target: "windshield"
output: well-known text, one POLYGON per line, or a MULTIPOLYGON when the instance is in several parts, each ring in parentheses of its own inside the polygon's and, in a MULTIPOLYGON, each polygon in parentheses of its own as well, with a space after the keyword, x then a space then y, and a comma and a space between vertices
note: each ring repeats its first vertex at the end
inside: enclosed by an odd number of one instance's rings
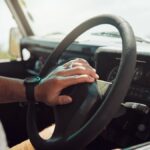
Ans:
MULTIPOLYGON (((56 0, 42 0, 44 1, 38 0, 25 0, 27 9, 28 11, 30 23, 32 23, 33 30, 36 35, 45 35, 56 34, 54 35, 66 34, 68 33, 79 24, 89 18, 95 16, 102 14, 107 13, 115 14, 120 16, 127 20, 131 25, 133 27, 134 31, 137 36, 142 37, 146 39, 150 39, 150 1, 148 0, 110 0, 56 0)), ((99 26, 98 26, 91 31, 93 36, 94 35, 100 35, 98 34, 94 34, 105 30, 106 31, 112 31, 112 28, 107 26, 99 28, 99 26)))

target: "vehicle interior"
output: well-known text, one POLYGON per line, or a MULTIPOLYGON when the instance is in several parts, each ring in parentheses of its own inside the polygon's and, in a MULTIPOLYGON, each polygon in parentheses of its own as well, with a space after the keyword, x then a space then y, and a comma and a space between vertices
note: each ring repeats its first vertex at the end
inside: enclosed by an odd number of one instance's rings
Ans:
MULTIPOLYGON (((68 149, 82 149, 93 150, 97 149, 108 150, 117 148, 128 149, 150 148, 149 144, 150 136, 150 78, 150 31, 148 28, 150 23, 149 18, 150 14, 149 9, 150 5, 148 0, 132 1, 127 0, 126 4, 123 6, 121 0, 114 0, 113 4, 105 0, 98 1, 82 0, 70 1, 66 0, 60 1, 52 1, 46 0, 42 2, 35 0, 31 1, 27 0, 8 0, 0 1, 1 5, 3 11, 3 4, 13 21, 12 26, 9 30, 8 43, 8 50, 9 56, 7 59, 0 56, 0 76, 19 78, 23 79, 27 77, 40 75, 44 77, 47 74, 55 67, 68 61, 75 58, 84 58, 94 67, 102 80, 112 84, 107 89, 102 97, 97 89, 98 81, 91 85, 78 85, 72 88, 66 89, 66 92, 75 96, 74 99, 85 99, 83 112, 85 113, 83 118, 80 111, 82 103, 78 103, 70 106, 52 107, 39 103, 30 104, 21 102, 5 104, 0 104, 0 119, 5 130, 9 147, 11 147, 29 138, 30 138, 37 150, 38 149, 59 149, 63 148, 68 149), (56 128, 54 132, 54 140, 38 142, 37 132, 55 123, 56 123, 56 128), (59 137, 59 133, 63 131, 70 120, 66 138, 55 140, 55 137, 59 137), (75 114, 72 122, 72 114, 75 114), (35 118, 34 113, 36 113, 36 123, 35 118), (37 125, 38 131, 35 126, 37 125)), ((5 22, 4 26, 8 26, 10 18, 8 16, 8 20, 4 17, 5 22)), ((1 37, 0 40, 0 51, 5 48, 1 44, 1 37)), ((2 37, 4 29, 0 26, 0 31, 2 37)))

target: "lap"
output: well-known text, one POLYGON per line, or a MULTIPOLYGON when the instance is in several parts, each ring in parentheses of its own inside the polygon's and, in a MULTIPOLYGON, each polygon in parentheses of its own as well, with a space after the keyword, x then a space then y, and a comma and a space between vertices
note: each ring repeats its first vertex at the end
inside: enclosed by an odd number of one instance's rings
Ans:
MULTIPOLYGON (((28 140, 24 141, 22 143, 18 144, 15 146, 9 149, 12 150, 35 150, 32 145, 30 141, 28 140)), ((46 139, 50 138, 54 130, 55 126, 56 125, 53 125, 49 127, 40 132, 40 136, 44 139, 46 139)))

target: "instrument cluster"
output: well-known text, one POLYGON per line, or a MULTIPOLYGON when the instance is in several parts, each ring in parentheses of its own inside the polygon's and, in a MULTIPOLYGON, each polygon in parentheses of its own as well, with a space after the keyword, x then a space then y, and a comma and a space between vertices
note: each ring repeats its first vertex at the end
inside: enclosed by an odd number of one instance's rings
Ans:
MULTIPOLYGON (((135 70, 135 71, 132 82, 126 97, 127 100, 132 101, 145 103, 150 105, 150 68, 150 64, 146 62, 138 62, 136 67, 135 70)), ((107 79, 109 81, 113 81, 115 78, 118 70, 118 66, 117 65, 113 67, 109 73, 107 79)))

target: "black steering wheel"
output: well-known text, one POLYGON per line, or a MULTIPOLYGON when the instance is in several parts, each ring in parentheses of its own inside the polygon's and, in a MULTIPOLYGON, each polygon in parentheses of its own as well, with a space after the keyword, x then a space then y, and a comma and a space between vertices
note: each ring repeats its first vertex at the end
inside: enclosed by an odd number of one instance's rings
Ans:
POLYGON ((77 150, 81 149, 91 142, 95 138, 96 138, 112 119, 117 112, 120 107, 120 105, 124 98, 126 94, 132 79, 134 72, 136 61, 136 43, 133 31, 129 24, 125 20, 120 17, 112 15, 100 15, 84 22, 77 27, 69 34, 63 40, 48 58, 39 76, 44 76, 48 73, 49 69, 57 65, 58 60, 62 54, 66 49, 76 38, 87 30, 95 26, 102 24, 109 24, 114 26, 118 29, 122 39, 122 50, 123 50, 118 71, 115 79, 110 89, 107 93, 101 105, 99 105, 99 96, 96 82, 91 84, 80 84, 70 88, 66 90, 73 98, 73 103, 67 105, 54 107, 54 110, 56 126, 52 138, 45 140, 39 136, 36 124, 35 117, 35 105, 32 101, 28 105, 27 120, 27 128, 29 137, 35 149, 40 150, 51 150, 67 149, 77 150))

